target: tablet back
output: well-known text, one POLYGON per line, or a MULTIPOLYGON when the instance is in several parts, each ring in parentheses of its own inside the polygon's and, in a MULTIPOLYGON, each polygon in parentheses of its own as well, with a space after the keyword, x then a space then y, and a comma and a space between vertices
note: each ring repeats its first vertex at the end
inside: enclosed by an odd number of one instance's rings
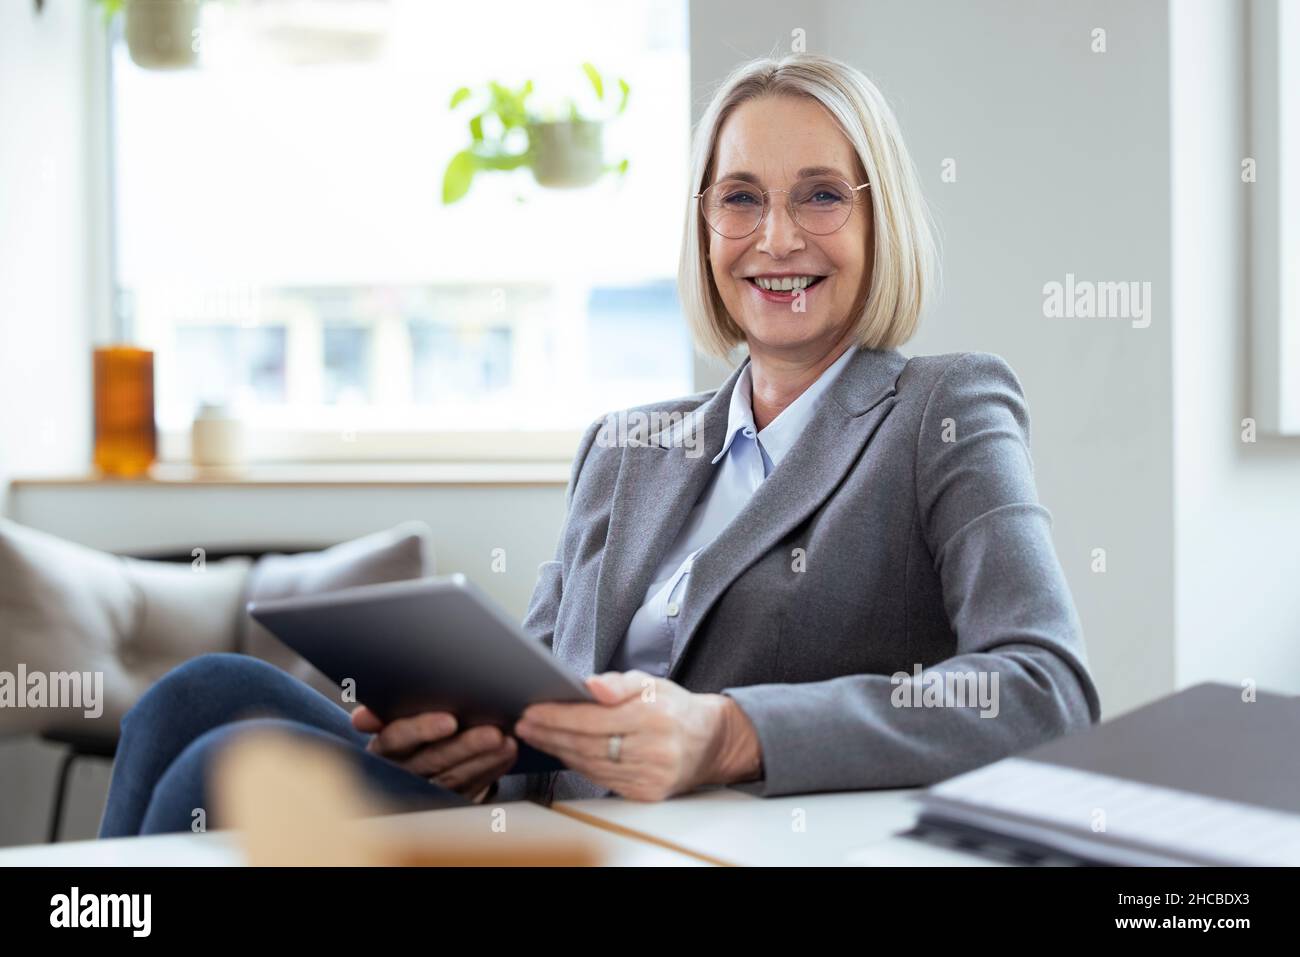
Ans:
POLYGON ((457 714, 462 727, 487 722, 507 728, 530 703, 546 701, 594 701, 584 684, 554 659, 545 647, 526 637, 517 624, 462 574, 370 585, 320 594, 249 603, 249 614, 341 686, 355 689, 356 698, 385 721, 437 709, 457 714))

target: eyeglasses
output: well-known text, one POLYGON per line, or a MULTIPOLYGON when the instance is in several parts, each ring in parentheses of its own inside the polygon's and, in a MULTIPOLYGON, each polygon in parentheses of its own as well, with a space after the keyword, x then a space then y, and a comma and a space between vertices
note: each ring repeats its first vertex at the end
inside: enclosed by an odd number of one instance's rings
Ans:
POLYGON ((847 223, 854 207, 857 191, 869 187, 869 182, 855 187, 836 177, 819 176, 802 180, 789 190, 777 189, 763 190, 744 180, 723 180, 694 195, 710 228, 725 238, 738 239, 748 236, 758 229, 770 208, 769 193, 786 193, 786 205, 792 219, 807 232, 818 235, 834 233, 847 223))

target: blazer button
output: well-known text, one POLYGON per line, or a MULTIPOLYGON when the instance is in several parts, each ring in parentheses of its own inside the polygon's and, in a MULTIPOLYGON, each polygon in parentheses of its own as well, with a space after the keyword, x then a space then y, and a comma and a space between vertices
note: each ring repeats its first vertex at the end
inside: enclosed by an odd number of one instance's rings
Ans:
POLYGON ((667 604, 666 611, 667 617, 674 617, 678 615, 680 608, 678 604, 674 602, 667 604))

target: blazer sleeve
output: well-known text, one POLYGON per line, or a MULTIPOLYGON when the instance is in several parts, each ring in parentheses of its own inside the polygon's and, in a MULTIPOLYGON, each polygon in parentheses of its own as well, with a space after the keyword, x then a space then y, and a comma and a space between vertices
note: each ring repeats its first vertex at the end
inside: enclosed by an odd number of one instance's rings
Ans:
POLYGON ((1037 500, 1029 449, 1029 418, 1021 386, 1010 367, 997 355, 969 352, 952 361, 937 378, 922 414, 916 439, 915 480, 916 516, 940 579, 945 610, 956 637, 956 655, 939 663, 922 663, 927 671, 983 674, 996 693, 996 711, 974 707, 904 707, 902 676, 859 674, 805 684, 772 684, 724 689, 754 723, 761 745, 764 778, 755 788, 764 796, 817 791, 923 786, 988 763, 1100 720, 1099 698, 1087 666, 1081 625, 1050 536, 1050 514, 1037 500))
POLYGON ((569 527, 572 503, 582 470, 605 418, 601 417, 589 425, 583 434, 573 461, 565 496, 565 519, 557 544, 554 558, 539 565, 538 578, 522 623, 522 629, 526 635, 543 643, 548 649, 553 647, 554 630, 563 589, 563 560, 566 544, 574 530, 569 527))

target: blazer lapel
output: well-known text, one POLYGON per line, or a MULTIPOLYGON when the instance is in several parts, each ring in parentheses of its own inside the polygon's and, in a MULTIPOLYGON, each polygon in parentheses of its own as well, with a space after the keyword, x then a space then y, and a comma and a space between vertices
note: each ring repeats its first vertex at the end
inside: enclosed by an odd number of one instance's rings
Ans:
MULTIPOLYGON (((907 359, 896 350, 859 350, 822 398, 817 413, 776 470, 760 486, 735 519, 695 558, 667 677, 676 675, 684 650, 715 601, 739 575, 824 502, 853 463, 892 405, 886 402, 907 359)), ((605 670, 642 601, 661 558, 674 541, 717 467, 712 464, 725 439, 731 395, 746 363, 739 364, 720 388, 675 430, 650 435, 647 443, 625 449, 615 486, 607 535, 596 587, 594 646, 590 651, 593 673, 605 670), (681 428, 696 429, 698 454, 692 453, 680 439, 681 428)))
POLYGON ((624 637, 636 610, 640 607, 659 561, 673 542, 715 471, 711 461, 722 450, 732 392, 745 366, 744 361, 735 368, 725 382, 676 429, 663 434, 650 434, 648 444, 625 448, 615 486, 603 556, 597 578, 594 647, 591 651, 594 673, 604 670, 624 637), (696 449, 687 449, 680 434, 686 427, 694 431, 696 449))
MULTIPOLYGON (((884 401, 894 394, 896 380, 907 360, 896 350, 860 350, 824 395, 813 418, 777 468, 766 478, 733 521, 698 555, 693 565, 667 675, 671 680, 678 673, 686 648, 713 604, 738 576, 819 508, 840 483, 894 403, 884 401)), ((653 522, 655 513, 649 510, 641 521, 653 522)), ((699 481, 693 477, 689 483, 693 488, 699 481)))

